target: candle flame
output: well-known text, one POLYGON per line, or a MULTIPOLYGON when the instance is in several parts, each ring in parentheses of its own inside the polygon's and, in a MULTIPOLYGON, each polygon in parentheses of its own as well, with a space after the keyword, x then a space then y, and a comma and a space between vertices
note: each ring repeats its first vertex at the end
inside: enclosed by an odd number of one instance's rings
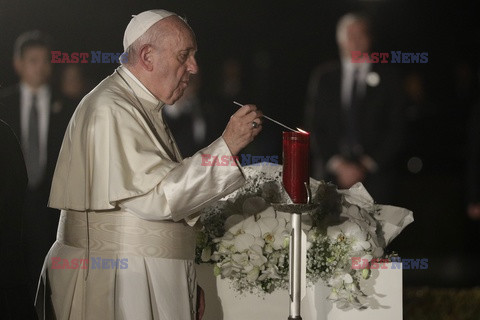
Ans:
POLYGON ((297 131, 301 132, 302 133, 308 134, 308 132, 301 129, 297 127, 297 129, 296 127, 297 131))

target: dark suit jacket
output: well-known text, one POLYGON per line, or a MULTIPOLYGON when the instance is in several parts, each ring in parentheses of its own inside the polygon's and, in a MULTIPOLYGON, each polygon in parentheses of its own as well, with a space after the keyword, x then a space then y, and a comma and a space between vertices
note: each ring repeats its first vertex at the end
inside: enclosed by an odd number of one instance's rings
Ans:
POLYGON ((0 185, 0 272, 3 276, 0 279, 0 288, 14 287, 27 281, 27 277, 21 237, 22 225, 22 210, 27 184, 27 173, 19 143, 13 132, 6 123, 0 120, 0 148, 2 151, 2 156, 0 156, 0 175, 2 182, 0 185))
MULTIPOLYGON (((366 185, 375 193, 382 192, 377 190, 388 186, 388 180, 392 184, 393 175, 398 166, 398 158, 404 143, 406 121, 404 111, 404 100, 400 83, 396 74, 390 66, 381 64, 372 64, 371 72, 377 73, 381 79, 377 86, 367 86, 363 99, 359 102, 357 115, 358 135, 357 139, 362 146, 365 154, 373 158, 379 167, 378 172, 367 177, 366 185)), ((312 77, 307 97, 306 124, 312 135, 312 148, 314 156, 319 158, 325 164, 333 155, 341 154, 341 143, 346 134, 346 116, 341 105, 341 62, 331 62, 317 68, 312 77)), ((320 178, 335 179, 328 175, 320 178)), ((378 194, 381 199, 383 195, 378 194)))
MULTIPOLYGON (((73 110, 64 106, 56 93, 52 91, 51 106, 48 133, 47 162, 45 179, 40 188, 50 190, 50 186, 58 155, 68 122, 73 112, 73 110)), ((7 122, 13 130, 20 141, 21 137, 20 114, 20 89, 18 85, 0 91, 0 104, 5 105, 0 108, 0 118, 7 122)))
POLYGON ((0 175, 2 183, 0 185, 0 275, 0 308, 3 319, 36 319, 30 292, 34 289, 29 282, 27 263, 24 248, 22 244, 22 225, 24 221, 22 211, 28 179, 21 149, 16 137, 10 127, 0 119, 0 148, 1 152, 0 161, 0 175))
MULTIPOLYGON (((47 206, 53 174, 61 145, 69 120, 73 112, 72 107, 68 108, 64 106, 59 102, 58 96, 52 91, 48 135, 47 156, 46 171, 44 178, 39 187, 34 190, 27 189, 24 210, 24 216, 25 222, 23 227, 24 241, 26 247, 27 263, 30 270, 30 282, 37 283, 44 257, 51 245, 55 241, 59 210, 47 208, 47 206)), ((21 141, 20 109, 20 89, 18 85, 0 91, 0 118, 7 122, 21 141)))

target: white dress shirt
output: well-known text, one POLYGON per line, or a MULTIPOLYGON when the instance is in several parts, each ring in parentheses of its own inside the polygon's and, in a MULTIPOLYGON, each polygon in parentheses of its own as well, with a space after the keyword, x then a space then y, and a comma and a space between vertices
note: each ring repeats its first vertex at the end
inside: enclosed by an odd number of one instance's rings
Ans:
POLYGON ((36 95, 37 99, 37 106, 39 125, 38 123, 39 133, 39 148, 40 152, 39 156, 39 160, 42 170, 45 170, 47 159, 48 135, 50 114, 51 98, 51 94, 48 85, 44 85, 35 90, 23 82, 20 85, 20 115, 21 139, 22 149, 26 152, 29 147, 29 143, 28 139, 29 135, 29 119, 32 106, 33 95, 36 95))
POLYGON ((353 83, 354 74, 355 70, 358 70, 357 81, 357 87, 358 93, 362 96, 365 94, 366 86, 365 80, 369 71, 371 67, 370 63, 352 63, 350 59, 342 59, 342 68, 341 91, 341 102, 343 108, 349 108, 351 100, 352 94, 353 83))

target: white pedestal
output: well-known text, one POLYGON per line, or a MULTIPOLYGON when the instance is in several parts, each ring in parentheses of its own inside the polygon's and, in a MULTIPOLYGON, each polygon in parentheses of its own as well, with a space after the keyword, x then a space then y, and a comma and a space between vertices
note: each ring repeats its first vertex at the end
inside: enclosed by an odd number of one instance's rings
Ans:
MULTIPOLYGON (((307 289, 306 297, 302 300, 301 313, 303 320, 345 320, 349 319, 362 320, 386 320, 402 320, 402 269, 391 269, 390 263, 387 269, 373 270, 370 278, 362 283, 362 287, 368 295, 369 309, 363 310, 341 310, 325 298, 329 295, 330 290, 322 284, 318 284, 307 289)), ((206 300, 206 308, 204 320, 287 320, 289 313, 289 299, 287 291, 279 291, 259 297, 255 295, 248 294, 244 296, 238 294, 229 288, 229 280, 223 280, 214 276, 212 265, 203 264, 196 267, 199 285, 205 290, 206 300)))

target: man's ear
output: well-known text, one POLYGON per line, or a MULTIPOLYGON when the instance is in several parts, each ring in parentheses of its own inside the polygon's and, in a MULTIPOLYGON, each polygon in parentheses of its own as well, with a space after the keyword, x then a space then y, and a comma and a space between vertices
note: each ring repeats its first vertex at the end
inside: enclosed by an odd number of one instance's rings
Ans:
POLYGON ((20 76, 22 74, 23 66, 23 62, 21 57, 15 56, 13 60, 13 66, 16 73, 20 76))
POLYGON ((148 71, 152 71, 153 69, 153 47, 150 45, 146 44, 140 48, 138 55, 139 62, 142 68, 143 68, 148 71))

